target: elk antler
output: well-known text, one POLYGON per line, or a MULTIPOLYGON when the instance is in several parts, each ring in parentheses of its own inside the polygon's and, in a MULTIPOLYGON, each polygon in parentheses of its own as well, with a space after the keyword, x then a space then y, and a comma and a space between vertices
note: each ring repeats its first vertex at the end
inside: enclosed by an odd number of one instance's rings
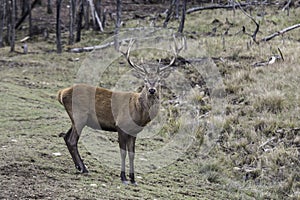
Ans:
POLYGON ((174 40, 174 47, 172 48, 173 50, 174 56, 168 65, 161 68, 159 68, 159 72, 162 72, 168 68, 173 65, 177 58, 179 53, 185 46, 185 37, 182 38, 182 45, 179 49, 178 46, 178 44, 177 46, 175 35, 173 36, 174 40))
POLYGON ((148 74, 148 73, 144 66, 140 67, 140 66, 132 62, 132 60, 130 58, 130 53, 131 47, 132 47, 134 42, 136 41, 132 39, 131 39, 129 43, 128 48, 126 52, 122 52, 120 49, 119 51, 126 57, 127 61, 131 67, 137 71, 139 73, 144 76, 144 75, 148 74))

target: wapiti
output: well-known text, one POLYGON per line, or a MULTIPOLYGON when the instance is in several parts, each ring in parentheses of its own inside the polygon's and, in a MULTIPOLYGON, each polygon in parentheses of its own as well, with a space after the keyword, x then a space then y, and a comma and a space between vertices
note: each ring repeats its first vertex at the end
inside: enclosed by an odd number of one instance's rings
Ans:
POLYGON ((64 139, 70 153, 77 169, 83 173, 87 173, 88 171, 82 160, 78 151, 78 140, 85 125, 94 129, 99 129, 107 131, 118 132, 118 139, 121 156, 121 180, 124 184, 128 183, 125 173, 125 160, 127 152, 129 157, 129 165, 130 169, 129 173, 130 183, 136 184, 134 176, 134 163, 136 134, 142 131, 143 127, 153 119, 157 115, 159 108, 159 96, 160 80, 167 77, 170 72, 170 66, 173 65, 177 57, 178 53, 182 48, 178 48, 175 41, 174 56, 166 67, 158 64, 153 72, 148 71, 144 65, 140 66, 132 62, 130 58, 130 50, 134 42, 132 39, 126 52, 121 52, 126 58, 129 64, 140 78, 144 78, 144 87, 140 93, 132 92, 116 92, 104 88, 91 86, 83 84, 78 84, 68 88, 58 91, 58 101, 63 105, 71 120, 72 125, 68 132, 60 134, 64 139))

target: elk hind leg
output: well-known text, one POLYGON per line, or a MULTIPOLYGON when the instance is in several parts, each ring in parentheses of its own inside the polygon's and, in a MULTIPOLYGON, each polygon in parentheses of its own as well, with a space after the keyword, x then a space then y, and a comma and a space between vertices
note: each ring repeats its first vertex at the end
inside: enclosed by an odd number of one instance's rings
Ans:
POLYGON ((85 166, 82 160, 78 151, 78 144, 79 136, 81 132, 82 128, 78 133, 77 131, 75 127, 76 126, 72 126, 68 132, 64 135, 64 139, 70 153, 74 162, 76 168, 82 173, 88 173, 88 171, 85 166))

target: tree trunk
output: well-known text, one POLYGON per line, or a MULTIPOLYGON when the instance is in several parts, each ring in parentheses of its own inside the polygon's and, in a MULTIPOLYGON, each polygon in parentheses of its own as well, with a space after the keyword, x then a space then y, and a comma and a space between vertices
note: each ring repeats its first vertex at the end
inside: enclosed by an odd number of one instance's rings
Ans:
POLYGON ((26 9, 28 9, 27 5, 28 1, 26 0, 21 0, 22 6, 21 5, 22 11, 21 12, 21 16, 24 16, 26 12, 26 9))
POLYGON ((19 13, 18 9, 19 11, 18 6, 18 0, 15 0, 15 20, 19 19, 18 18, 18 11, 19 13))
POLYGON ((69 18, 70 22, 69 27, 69 45, 72 45, 74 42, 74 29, 73 31, 75 18, 74 16, 75 14, 74 15, 75 11, 75 0, 70 0, 69 18))
POLYGON ((32 9, 30 2, 28 4, 27 2, 28 9, 27 7, 28 13, 28 17, 29 31, 29 37, 32 37, 32 11, 31 13, 32 9))
POLYGON ((95 12, 97 23, 99 27, 101 32, 103 32, 104 28, 103 21, 101 18, 102 18, 102 13, 103 13, 101 4, 101 0, 96 0, 95 8, 95 12))
POLYGON ((51 0, 48 0, 47 3, 47 12, 48 14, 52 14, 53 13, 52 8, 51 2, 52 4, 51 0))
POLYGON ((0 48, 4 46, 3 41, 3 34, 4 24, 6 12, 5 7, 6 3, 5 0, 1 0, 0 3, 1 3, 0 6, 0 48))
POLYGON ((164 28, 167 28, 168 23, 171 18, 172 15, 174 11, 173 12, 175 4, 177 0, 171 0, 170 2, 170 6, 168 10, 166 18, 163 25, 164 28))
POLYGON ((180 24, 178 31, 178 32, 182 34, 183 33, 184 25, 185 21, 186 11, 187 0, 185 0, 183 1, 182 14, 180 24))
POLYGON ((16 0, 12 0, 11 3, 11 37, 10 46, 10 50, 12 53, 15 49, 15 19, 16 15, 15 17, 16 13, 16 0))
POLYGON ((116 50, 120 49, 119 48, 118 36, 120 27, 121 25, 121 16, 122 8, 122 4, 121 0, 116 0, 117 4, 117 14, 116 23, 115 30, 114 35, 115 33, 114 40, 114 45, 116 50))
POLYGON ((103 16, 102 15, 102 4, 101 0, 96 0, 95 9, 96 7, 96 12, 97 12, 99 17, 103 16))
POLYGON ((81 38, 82 21, 84 10, 83 0, 80 0, 79 6, 79 10, 77 20, 77 29, 76 42, 80 42, 81 38))
MULTIPOLYGON (((25 5, 27 9, 19 21, 16 23, 15 28, 18 29, 18 28, 23 22, 26 18, 29 13, 28 7, 30 7, 26 5, 30 3, 31 2, 25 1, 24 0, 24 4, 25 2, 27 3, 23 5, 25 5)), ((35 1, 31 4, 30 8, 33 9, 38 2, 38 0, 33 0, 35 1)))
POLYGON ((61 5, 61 0, 57 0, 56 3, 57 9, 56 24, 56 37, 57 49, 57 53, 61 53, 62 51, 61 36, 61 21, 60 17, 61 5))
POLYGON ((6 8, 5 8, 7 12, 6 24, 7 28, 7 35, 6 40, 9 45, 11 44, 11 11, 12 13, 11 8, 11 3, 10 1, 6 1, 6 8))
POLYGON ((90 25, 89 12, 90 8, 89 10, 89 5, 88 0, 83 0, 84 10, 83 8, 85 23, 84 27, 87 31, 90 27, 88 26, 90 25))
POLYGON ((106 12, 107 12, 105 8, 102 13, 102 22, 101 22, 104 30, 105 27, 106 19, 106 12))
POLYGON ((175 18, 178 19, 179 17, 179 6, 180 0, 176 0, 175 5, 175 18))
POLYGON ((94 30, 98 29, 96 27, 96 22, 95 11, 95 7, 93 1, 94 0, 88 0, 90 12, 91 14, 93 25, 93 30, 94 30))

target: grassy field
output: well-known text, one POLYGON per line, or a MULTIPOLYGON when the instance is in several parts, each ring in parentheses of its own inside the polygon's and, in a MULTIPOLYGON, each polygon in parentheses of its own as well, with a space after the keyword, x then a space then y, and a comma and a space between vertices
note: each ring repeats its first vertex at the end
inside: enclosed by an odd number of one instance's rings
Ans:
MULTIPOLYGON (((1 97, 0 112, 0 167, 0 199, 300 199, 300 157, 299 153, 300 141, 300 101, 299 97, 300 67, 300 29, 293 30, 268 42, 254 43, 250 37, 240 32, 243 25, 250 34, 255 28, 250 19, 239 11, 214 10, 188 14, 185 28, 187 39, 203 48, 205 55, 213 59, 222 78, 225 94, 223 98, 226 105, 220 122, 210 121, 213 108, 212 98, 209 93, 195 93, 192 101, 202 106, 196 107, 203 118, 220 128, 218 139, 210 148, 209 152, 204 154, 203 145, 208 143, 208 124, 203 124, 194 134, 196 139, 183 155, 166 166, 150 172, 137 174, 138 187, 122 185, 119 179, 119 170, 108 167, 95 157, 96 152, 91 152, 80 142, 80 151, 90 172, 87 176, 77 173, 64 141, 58 135, 69 128, 70 123, 67 115, 56 99, 57 90, 74 84, 78 70, 89 54, 85 53, 77 54, 65 52, 58 56, 54 51, 55 45, 52 40, 42 41, 38 38, 29 42, 29 54, 9 53, 9 47, 0 48, 0 91, 1 97), (273 54, 278 55, 279 47, 285 58, 271 65, 255 67, 254 63, 268 60, 273 54)), ((300 16, 300 8, 291 9, 290 16, 276 8, 267 9, 264 17, 255 17, 260 23, 259 39, 299 22, 300 16)), ((137 150, 147 151, 156 146, 163 146, 183 123, 188 123, 177 118, 175 114, 171 114, 158 140, 152 141, 152 148, 143 140, 137 139, 137 150)), ((83 41, 75 46, 83 46, 100 43, 103 39, 103 35, 84 32, 83 41)), ((107 135, 116 147, 116 153, 118 158, 117 134, 107 135)), ((126 26, 131 28, 137 24, 136 20, 130 20, 126 26)), ((253 17, 264 9, 259 7, 252 11, 253 17)), ((85 129, 83 133, 108 134, 85 129)), ((169 105, 170 113, 176 113, 176 106, 169 105)), ((174 21, 169 24, 170 29, 177 27, 178 23, 174 21)), ((136 167, 146 161, 136 159, 136 167)), ((195 78, 193 73, 189 73, 189 79, 195 78)), ((21 51, 19 42, 16 51, 21 51)), ((148 24, 147 17, 142 23, 148 24)))

